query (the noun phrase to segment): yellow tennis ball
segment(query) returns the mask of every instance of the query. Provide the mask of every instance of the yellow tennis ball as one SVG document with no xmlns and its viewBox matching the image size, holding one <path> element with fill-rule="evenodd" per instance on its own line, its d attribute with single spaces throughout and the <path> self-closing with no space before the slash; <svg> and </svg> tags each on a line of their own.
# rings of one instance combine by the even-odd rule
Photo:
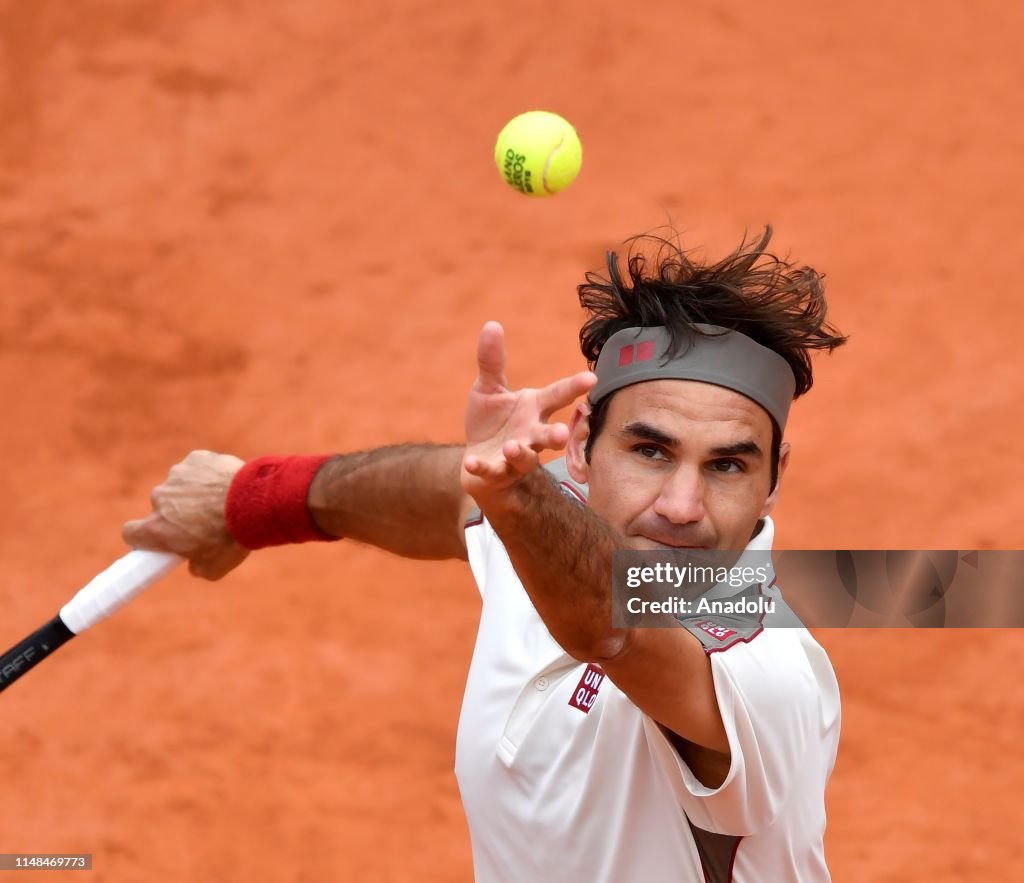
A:
<svg viewBox="0 0 1024 883">
<path fill-rule="evenodd" d="M 582 145 L 572 125 L 556 114 L 544 111 L 529 111 L 514 118 L 500 131 L 495 148 L 495 160 L 498 168 L 509 185 L 527 196 L 542 197 L 550 196 L 569 186 L 579 173 L 582 161 Z"/>
</svg>

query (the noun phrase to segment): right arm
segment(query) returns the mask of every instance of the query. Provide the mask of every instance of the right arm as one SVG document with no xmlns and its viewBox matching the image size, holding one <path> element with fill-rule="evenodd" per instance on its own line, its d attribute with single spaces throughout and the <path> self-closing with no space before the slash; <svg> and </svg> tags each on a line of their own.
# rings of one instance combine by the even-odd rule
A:
<svg viewBox="0 0 1024 883">
<path fill-rule="evenodd" d="M 364 542 L 405 557 L 424 559 L 467 558 L 463 524 L 473 504 L 462 488 L 459 476 L 463 446 L 403 445 L 333 457 L 324 463 L 315 475 L 307 497 L 308 512 L 323 533 Z M 152 514 L 124 524 L 123 537 L 131 547 L 174 552 L 188 559 L 192 575 L 218 580 L 244 560 L 248 553 L 230 534 L 224 515 L 229 487 L 244 463 L 236 457 L 196 450 L 170 469 L 167 480 L 152 491 Z"/>
<path fill-rule="evenodd" d="M 327 534 L 354 539 L 408 558 L 423 559 L 467 558 L 463 525 L 474 504 L 462 488 L 459 478 L 464 447 L 421 444 L 393 446 L 335 457 L 325 463 L 316 474 L 308 494 L 308 508 L 318 527 Z"/>
</svg>

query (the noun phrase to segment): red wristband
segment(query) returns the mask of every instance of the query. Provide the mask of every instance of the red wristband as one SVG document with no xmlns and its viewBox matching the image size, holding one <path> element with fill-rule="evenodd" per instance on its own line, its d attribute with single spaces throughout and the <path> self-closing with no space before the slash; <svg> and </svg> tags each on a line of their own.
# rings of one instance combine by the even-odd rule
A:
<svg viewBox="0 0 1024 883">
<path fill-rule="evenodd" d="M 239 545 L 252 550 L 270 546 L 311 541 L 329 541 L 341 538 L 324 533 L 316 524 L 307 507 L 308 492 L 316 472 L 330 456 L 265 456 L 246 463 L 235 476 L 228 492 L 226 504 L 226 520 L 228 529 Z"/>
</svg>

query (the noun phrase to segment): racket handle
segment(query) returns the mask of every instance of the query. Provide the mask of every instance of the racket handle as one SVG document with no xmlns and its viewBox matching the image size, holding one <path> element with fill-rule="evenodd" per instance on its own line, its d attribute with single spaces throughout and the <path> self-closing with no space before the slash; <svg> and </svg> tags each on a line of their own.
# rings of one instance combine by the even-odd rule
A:
<svg viewBox="0 0 1024 883">
<path fill-rule="evenodd" d="M 72 634 L 79 634 L 110 615 L 151 585 L 165 576 L 182 562 L 183 558 L 175 554 L 142 550 L 134 550 L 116 561 L 75 594 L 73 598 L 61 608 L 59 616 Z"/>
</svg>

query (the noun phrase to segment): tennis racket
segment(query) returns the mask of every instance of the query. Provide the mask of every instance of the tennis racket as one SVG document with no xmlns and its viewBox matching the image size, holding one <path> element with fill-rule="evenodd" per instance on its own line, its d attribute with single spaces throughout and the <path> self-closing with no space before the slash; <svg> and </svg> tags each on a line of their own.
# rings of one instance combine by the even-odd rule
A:
<svg viewBox="0 0 1024 883">
<path fill-rule="evenodd" d="M 14 646 L 0 657 L 0 692 L 37 665 L 70 639 L 111 615 L 144 590 L 165 576 L 185 559 L 170 553 L 136 550 L 122 557 L 82 588 L 62 607 L 58 615 Z"/>
</svg>

